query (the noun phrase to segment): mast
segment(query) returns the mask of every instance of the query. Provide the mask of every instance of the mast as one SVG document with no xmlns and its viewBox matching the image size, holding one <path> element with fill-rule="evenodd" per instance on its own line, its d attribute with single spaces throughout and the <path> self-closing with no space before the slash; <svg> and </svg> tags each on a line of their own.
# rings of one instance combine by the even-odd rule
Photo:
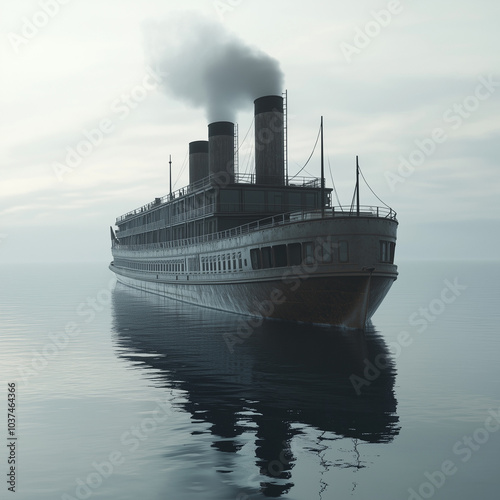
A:
<svg viewBox="0 0 500 500">
<path fill-rule="evenodd" d="M 359 188 L 359 169 L 358 156 L 356 156 L 356 212 L 358 217 L 360 214 L 360 207 Z"/>
<path fill-rule="evenodd" d="M 286 88 L 285 93 L 285 97 L 284 116 L 285 138 L 284 136 L 285 152 L 285 185 L 288 186 L 288 180 L 289 176 L 288 167 L 288 94 Z"/>
<path fill-rule="evenodd" d="M 325 198 L 325 193 L 324 170 L 324 152 L 323 129 L 323 116 L 321 116 L 321 124 L 320 128 L 321 132 L 321 196 L 321 217 L 324 218 Z"/>
<path fill-rule="evenodd" d="M 169 157 L 169 175 L 170 193 L 170 200 L 172 197 L 172 165 L 171 154 Z"/>
</svg>

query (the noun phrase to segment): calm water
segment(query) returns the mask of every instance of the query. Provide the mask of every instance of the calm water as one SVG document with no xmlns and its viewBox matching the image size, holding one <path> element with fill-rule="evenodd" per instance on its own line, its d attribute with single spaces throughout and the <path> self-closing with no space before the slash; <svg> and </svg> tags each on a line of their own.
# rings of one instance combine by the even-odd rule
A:
<svg viewBox="0 0 500 500">
<path fill-rule="evenodd" d="M 500 481 L 498 466 L 500 462 L 500 263 L 402 263 L 399 278 L 373 320 L 373 327 L 364 335 L 317 327 L 270 322 L 251 329 L 246 318 L 189 306 L 116 286 L 106 265 L 1 267 L 0 314 L 1 435 L 7 436 L 7 382 L 17 382 L 16 496 L 9 492 L 3 479 L 0 498 L 37 499 L 245 500 L 271 497 L 286 499 L 447 499 L 497 498 Z M 6 479 L 9 448 L 3 446 L 0 458 L 2 477 Z M 244 341 L 235 344 L 236 332 L 251 332 Z"/>
</svg>

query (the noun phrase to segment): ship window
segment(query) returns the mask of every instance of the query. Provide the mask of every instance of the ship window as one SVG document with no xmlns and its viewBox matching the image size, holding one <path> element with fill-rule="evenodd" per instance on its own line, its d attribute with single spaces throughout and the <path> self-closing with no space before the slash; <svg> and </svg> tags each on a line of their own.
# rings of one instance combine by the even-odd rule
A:
<svg viewBox="0 0 500 500">
<path fill-rule="evenodd" d="M 347 262 L 349 261 L 349 257 L 348 242 L 346 241 L 339 241 L 339 262 Z"/>
<path fill-rule="evenodd" d="M 233 264 L 233 269 L 236 270 L 236 254 L 234 253 L 232 254 Z"/>
<path fill-rule="evenodd" d="M 314 262 L 313 247 L 313 243 L 311 242 L 307 242 L 303 243 L 303 254 L 304 262 L 307 264 L 311 264 Z"/>
<path fill-rule="evenodd" d="M 328 263 L 332 262 L 333 256 L 332 248 L 331 243 L 330 241 L 323 241 L 321 245 L 321 249 L 322 261 L 324 263 Z"/>
<path fill-rule="evenodd" d="M 222 258 L 222 270 L 225 271 L 226 271 L 226 262 L 225 255 L 223 255 Z"/>
<path fill-rule="evenodd" d="M 273 267 L 271 249 L 271 247 L 264 247 L 261 249 L 262 259 L 262 267 L 265 268 L 269 268 Z"/>
<path fill-rule="evenodd" d="M 259 249 L 251 249 L 250 254 L 252 266 L 252 269 L 257 270 L 255 269 L 260 269 L 260 253 Z"/>
<path fill-rule="evenodd" d="M 242 268 L 242 259 L 241 252 L 238 252 L 238 264 L 240 271 Z"/>
<path fill-rule="evenodd" d="M 274 258 L 275 267 L 283 267 L 287 266 L 287 250 L 286 245 L 279 245 L 271 247 L 273 248 Z"/>
<path fill-rule="evenodd" d="M 221 269 L 221 262 L 220 258 L 221 260 L 220 254 L 217 258 L 218 264 L 218 270 L 220 273 Z"/>
<path fill-rule="evenodd" d="M 289 264 L 292 266 L 296 266 L 300 265 L 302 261 L 302 257 L 301 253 L 302 251 L 301 244 L 299 243 L 293 243 L 288 245 L 288 250 L 289 256 L 288 254 Z"/>
<path fill-rule="evenodd" d="M 231 271 L 231 262 L 232 262 L 229 254 L 227 257 L 227 262 L 228 270 Z"/>
<path fill-rule="evenodd" d="M 383 262 L 387 262 L 389 261 L 388 254 L 389 254 L 388 249 L 388 242 L 386 241 L 380 241 L 380 261 Z"/>
<path fill-rule="evenodd" d="M 394 263 L 395 243 L 393 242 L 385 241 L 381 240 L 383 241 L 380 241 L 380 261 L 386 263 Z"/>
</svg>

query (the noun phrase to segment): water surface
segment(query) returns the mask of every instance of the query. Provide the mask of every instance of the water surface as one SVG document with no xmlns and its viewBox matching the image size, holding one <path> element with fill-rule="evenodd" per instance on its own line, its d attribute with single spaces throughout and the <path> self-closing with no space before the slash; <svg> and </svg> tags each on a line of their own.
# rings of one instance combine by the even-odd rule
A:
<svg viewBox="0 0 500 500">
<path fill-rule="evenodd" d="M 494 416 L 500 412 L 498 326 L 500 265 L 496 263 L 409 263 L 400 265 L 400 276 L 365 334 L 273 321 L 249 328 L 248 318 L 186 305 L 116 285 L 105 265 L 21 266 L 0 267 L 0 351 L 2 410 L 7 406 L 7 382 L 17 382 L 17 498 L 46 500 L 76 498 L 125 499 L 229 499 L 242 500 L 270 497 L 288 499 L 395 499 L 417 498 L 462 499 L 496 497 L 500 481 L 497 474 L 500 444 Z M 237 332 L 252 333 L 235 344 Z M 7 451 L 1 469 L 7 472 Z"/>
</svg>

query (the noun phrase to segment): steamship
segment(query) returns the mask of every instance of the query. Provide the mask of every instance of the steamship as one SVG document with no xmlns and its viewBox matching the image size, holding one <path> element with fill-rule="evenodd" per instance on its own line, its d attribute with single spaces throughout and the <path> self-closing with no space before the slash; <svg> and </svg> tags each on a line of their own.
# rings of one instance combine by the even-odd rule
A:
<svg viewBox="0 0 500 500">
<path fill-rule="evenodd" d="M 321 178 L 288 178 L 286 164 L 286 126 L 284 99 L 278 95 L 268 95 L 255 100 L 255 171 L 252 175 L 235 172 L 235 124 L 224 121 L 208 124 L 208 140 L 189 143 L 189 185 L 119 217 L 111 233 L 113 260 L 109 267 L 125 285 L 169 298 L 219 310 L 245 315 L 360 329 L 364 329 L 397 277 L 397 268 L 394 262 L 397 226 L 396 213 L 389 207 L 368 207 L 359 205 L 359 167 L 356 188 L 357 202 L 349 207 L 333 206 L 331 202 L 332 189 L 324 186 L 323 158 Z"/>
</svg>

